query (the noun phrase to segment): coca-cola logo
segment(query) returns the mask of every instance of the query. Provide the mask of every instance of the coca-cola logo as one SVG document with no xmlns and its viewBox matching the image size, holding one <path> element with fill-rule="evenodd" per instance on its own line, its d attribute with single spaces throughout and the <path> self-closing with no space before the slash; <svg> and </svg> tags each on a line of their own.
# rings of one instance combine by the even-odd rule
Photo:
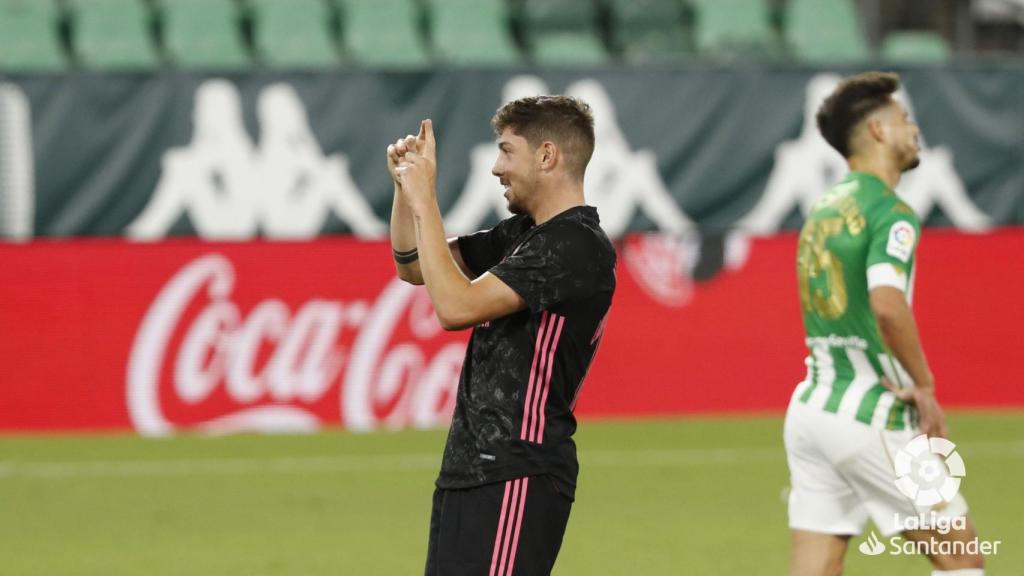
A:
<svg viewBox="0 0 1024 576">
<path fill-rule="evenodd" d="M 436 426 L 450 419 L 465 349 L 464 338 L 441 331 L 425 292 L 394 278 L 372 301 L 313 298 L 291 304 L 273 296 L 246 302 L 236 296 L 236 271 L 230 260 L 219 254 L 206 254 L 187 264 L 166 283 L 144 316 L 134 339 L 127 370 L 127 404 L 134 427 L 145 435 L 165 435 L 182 428 L 219 432 L 248 431 L 311 431 L 325 424 L 340 423 L 353 430 Z"/>
</svg>

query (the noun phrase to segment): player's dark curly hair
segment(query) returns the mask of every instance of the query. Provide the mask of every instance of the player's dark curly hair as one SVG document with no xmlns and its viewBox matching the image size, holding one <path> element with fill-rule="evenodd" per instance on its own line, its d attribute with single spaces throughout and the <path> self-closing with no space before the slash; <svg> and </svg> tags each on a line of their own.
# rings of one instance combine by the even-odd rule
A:
<svg viewBox="0 0 1024 576">
<path fill-rule="evenodd" d="M 816 115 L 817 125 L 824 139 L 846 159 L 851 155 L 850 141 L 853 130 L 864 118 L 877 109 L 890 103 L 892 94 L 899 90 L 900 78 L 896 73 L 868 72 L 849 77 L 842 81 L 820 107 Z"/>
<path fill-rule="evenodd" d="M 559 148 L 570 166 L 578 176 L 582 177 L 592 155 L 595 141 L 593 116 L 590 106 L 581 100 L 568 96 L 556 95 L 554 96 L 535 96 L 518 99 L 508 103 L 498 109 L 491 122 L 496 134 L 500 136 L 507 128 L 511 128 L 513 133 L 522 137 L 535 149 L 546 141 L 554 142 Z"/>
</svg>

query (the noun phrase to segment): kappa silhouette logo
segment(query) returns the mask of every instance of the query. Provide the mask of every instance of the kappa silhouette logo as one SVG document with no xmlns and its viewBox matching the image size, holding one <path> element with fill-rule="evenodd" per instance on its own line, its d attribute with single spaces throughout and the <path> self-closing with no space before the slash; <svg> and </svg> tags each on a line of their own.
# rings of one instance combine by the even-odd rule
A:
<svg viewBox="0 0 1024 576">
<path fill-rule="evenodd" d="M 34 207 L 34 166 L 30 107 L 27 97 L 19 87 L 13 84 L 0 83 L 0 238 L 21 240 L 30 238 L 33 233 Z"/>
<path fill-rule="evenodd" d="M 842 79 L 836 74 L 818 74 L 807 83 L 803 127 L 798 139 L 779 144 L 775 152 L 775 163 L 761 198 L 754 208 L 737 223 L 739 227 L 755 234 L 770 234 L 777 231 L 795 207 L 805 216 L 820 196 L 843 177 L 848 170 L 844 159 L 826 143 L 817 130 L 815 116 L 817 109 Z M 898 188 L 899 194 L 923 220 L 936 207 L 940 208 L 957 228 L 969 231 L 983 231 L 992 226 L 991 219 L 974 205 L 968 196 L 964 184 L 954 169 L 952 151 L 946 146 L 929 147 L 921 136 L 920 166 L 905 174 Z M 902 89 L 896 95 L 913 117 L 912 104 L 908 93 Z"/>
<path fill-rule="evenodd" d="M 596 142 L 593 156 L 586 172 L 585 187 L 587 202 L 599 209 L 602 227 L 609 236 L 617 237 L 626 233 L 638 209 L 662 231 L 680 236 L 694 229 L 694 224 L 680 208 L 668 189 L 657 167 L 657 158 L 652 150 L 632 150 L 618 123 L 613 101 L 603 86 L 594 79 L 584 79 L 568 85 L 566 94 L 580 98 L 591 106 L 595 121 Z M 468 233 L 478 229 L 492 213 L 503 219 L 510 215 L 497 178 L 490 173 L 497 152 L 493 142 L 476 146 L 471 153 L 471 170 L 462 193 L 445 218 L 446 230 L 456 234 Z M 524 97 L 551 93 L 547 85 L 537 76 L 523 75 L 511 78 L 504 88 L 503 103 Z"/>
<path fill-rule="evenodd" d="M 263 89 L 258 98 L 257 113 L 261 134 L 258 146 L 253 144 L 243 124 L 241 102 L 237 88 L 227 80 L 214 79 L 203 83 L 196 91 L 192 140 L 187 146 L 168 151 L 163 158 L 161 175 L 154 194 L 149 203 L 127 229 L 128 236 L 144 239 L 160 239 L 186 214 L 200 237 L 214 239 L 247 239 L 261 232 L 270 238 L 310 238 L 320 232 L 328 216 L 332 214 L 347 224 L 355 235 L 361 237 L 382 237 L 387 229 L 369 207 L 349 174 L 347 158 L 342 153 L 325 156 L 311 130 L 305 109 L 295 90 L 286 83 L 273 84 Z"/>
</svg>

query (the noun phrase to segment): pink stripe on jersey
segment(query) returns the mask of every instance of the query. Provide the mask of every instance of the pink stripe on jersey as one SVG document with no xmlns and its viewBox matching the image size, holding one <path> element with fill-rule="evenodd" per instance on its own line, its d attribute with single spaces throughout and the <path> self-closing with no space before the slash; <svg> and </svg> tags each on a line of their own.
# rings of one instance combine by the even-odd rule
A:
<svg viewBox="0 0 1024 576">
<path fill-rule="evenodd" d="M 547 369 L 543 383 L 541 400 L 539 404 L 539 426 L 534 438 L 534 442 L 543 443 L 545 423 L 546 418 L 545 413 L 546 405 L 550 388 L 554 356 L 565 321 L 565 317 L 560 317 L 554 336 L 553 343 L 548 352 L 547 365 Z"/>
<path fill-rule="evenodd" d="M 528 422 L 526 437 L 528 441 L 535 442 L 535 432 L 537 420 L 537 406 L 539 405 L 544 383 L 544 377 L 546 364 L 548 357 L 547 353 L 550 348 L 555 325 L 557 324 L 558 316 L 551 314 L 546 330 L 545 341 L 542 346 L 540 360 L 534 380 L 535 383 L 533 396 L 530 402 L 524 405 L 525 417 Z"/>
<path fill-rule="evenodd" d="M 532 362 L 528 384 L 528 388 L 524 404 L 524 410 L 523 421 L 521 429 L 521 439 L 526 441 L 529 425 L 529 408 L 534 400 L 535 388 L 538 378 L 536 377 L 538 364 L 544 356 L 543 350 L 546 345 L 545 341 L 550 329 L 550 325 L 554 320 L 554 318 L 549 319 L 552 315 L 545 310 L 542 314 L 538 327 L 538 331 L 537 340 L 535 346 L 535 353 Z"/>
<path fill-rule="evenodd" d="M 522 490 L 520 496 L 520 500 L 516 517 L 514 533 L 512 547 L 509 560 L 507 576 L 512 576 L 514 568 L 519 537 L 521 531 L 528 485 L 530 477 L 522 478 Z"/>
<path fill-rule="evenodd" d="M 502 540 L 503 526 L 505 522 L 507 507 L 508 509 L 510 490 L 513 481 L 506 481 L 504 495 L 502 502 L 501 509 L 496 535 L 489 576 L 497 576 L 496 570 L 498 565 L 498 556 Z"/>
<path fill-rule="evenodd" d="M 537 340 L 535 344 L 535 353 L 533 358 L 531 367 L 527 393 L 525 401 L 527 407 L 530 403 L 532 398 L 535 380 L 535 375 L 538 362 L 541 355 L 542 343 L 545 332 L 545 325 L 548 313 L 547 311 L 543 311 L 538 327 L 538 331 Z M 527 423 L 526 412 L 524 408 L 524 415 L 521 433 L 521 439 L 526 440 Z"/>
</svg>

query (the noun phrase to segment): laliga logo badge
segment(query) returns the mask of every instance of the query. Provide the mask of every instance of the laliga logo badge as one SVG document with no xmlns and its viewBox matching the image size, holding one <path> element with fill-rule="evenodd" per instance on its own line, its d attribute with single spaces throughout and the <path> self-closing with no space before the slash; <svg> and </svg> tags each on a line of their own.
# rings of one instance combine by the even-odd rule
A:
<svg viewBox="0 0 1024 576">
<path fill-rule="evenodd" d="M 901 492 L 920 506 L 932 506 L 937 504 L 950 502 L 955 496 L 960 488 L 961 480 L 966 474 L 964 462 L 955 449 L 955 444 L 943 438 L 929 438 L 925 435 L 920 435 L 909 442 L 905 447 L 898 451 L 894 459 L 894 468 L 897 476 L 896 485 Z"/>
</svg>

